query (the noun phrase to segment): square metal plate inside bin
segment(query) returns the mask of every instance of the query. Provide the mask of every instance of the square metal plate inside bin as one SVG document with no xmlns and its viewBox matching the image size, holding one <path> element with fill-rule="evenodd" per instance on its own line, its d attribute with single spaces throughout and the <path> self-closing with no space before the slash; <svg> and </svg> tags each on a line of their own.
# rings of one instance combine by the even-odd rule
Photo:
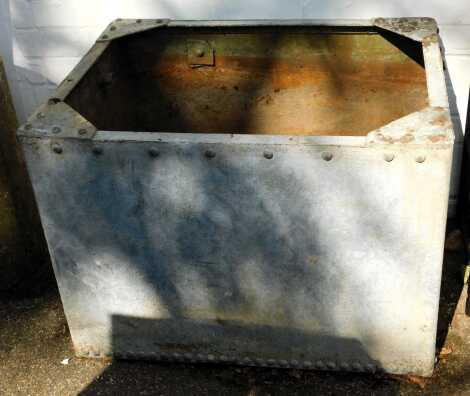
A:
<svg viewBox="0 0 470 396">
<path fill-rule="evenodd" d="M 359 21 L 212 21 L 118 20 L 113 22 L 53 95 L 19 130 L 76 353 L 82 356 L 108 356 L 196 362 L 212 362 L 264 366 L 403 373 L 431 375 L 434 364 L 436 331 L 453 137 L 435 21 L 429 18 L 379 19 Z"/>
</svg>

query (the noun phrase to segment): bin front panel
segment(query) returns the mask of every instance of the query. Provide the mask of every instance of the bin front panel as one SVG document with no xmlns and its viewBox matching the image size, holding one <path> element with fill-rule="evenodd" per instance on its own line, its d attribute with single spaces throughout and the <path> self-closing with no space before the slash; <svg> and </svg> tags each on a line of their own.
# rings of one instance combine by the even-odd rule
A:
<svg viewBox="0 0 470 396">
<path fill-rule="evenodd" d="M 396 146 L 387 158 L 382 147 L 327 146 L 302 144 L 233 144 L 229 135 L 218 143 L 159 141 L 150 133 L 148 141 L 95 141 L 64 139 L 58 151 L 50 139 L 23 138 L 26 156 L 75 348 L 80 355 L 137 357 L 328 369 L 383 370 L 394 373 L 431 374 L 434 363 L 435 339 L 452 146 Z"/>
</svg>

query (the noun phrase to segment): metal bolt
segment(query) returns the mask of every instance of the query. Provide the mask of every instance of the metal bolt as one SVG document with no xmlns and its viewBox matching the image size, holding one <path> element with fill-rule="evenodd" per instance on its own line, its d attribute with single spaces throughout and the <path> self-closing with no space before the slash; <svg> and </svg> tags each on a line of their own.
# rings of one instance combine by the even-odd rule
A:
<svg viewBox="0 0 470 396">
<path fill-rule="evenodd" d="M 162 23 L 162 20 L 160 19 L 158 19 L 154 21 L 156 22 L 154 23 L 158 24 Z"/>
<path fill-rule="evenodd" d="M 384 159 L 386 162 L 390 162 L 394 160 L 395 156 L 395 155 L 390 153 L 386 153 L 385 155 L 384 153 Z"/>
<path fill-rule="evenodd" d="M 215 157 L 216 155 L 216 153 L 214 151 L 210 150 L 206 150 L 205 153 L 206 158 L 209 158 L 210 159 Z"/>
<path fill-rule="evenodd" d="M 195 55 L 198 57 L 203 57 L 205 53 L 203 48 L 196 48 L 195 51 Z"/>
<path fill-rule="evenodd" d="M 265 151 L 264 154 L 263 152 L 264 158 L 268 159 L 272 159 L 273 157 L 273 153 L 269 151 Z"/>
<path fill-rule="evenodd" d="M 317 360 L 319 361 L 316 361 L 315 366 L 320 369 L 323 369 L 325 367 L 323 362 L 321 360 Z"/>
<path fill-rule="evenodd" d="M 334 370 L 332 369 L 336 369 L 336 364 L 337 363 L 330 361 L 326 363 L 326 365 L 328 368 Z"/>
<path fill-rule="evenodd" d="M 40 113 L 37 113 L 36 117 L 38 118 L 36 119 L 41 119 L 45 118 L 45 114 L 43 112 L 39 112 Z"/>
<path fill-rule="evenodd" d="M 345 371 L 349 370 L 350 368 L 349 364 L 347 362 L 343 362 L 340 364 L 340 368 Z"/>
<path fill-rule="evenodd" d="M 48 104 L 50 105 L 54 105 L 62 101 L 58 98 L 52 98 L 48 100 Z"/>
<path fill-rule="evenodd" d="M 96 155 L 101 155 L 103 153 L 103 149 L 101 147 L 97 146 L 95 147 L 93 147 L 92 152 Z"/>
<path fill-rule="evenodd" d="M 357 371 L 361 371 L 362 369 L 362 365 L 360 363 L 356 362 L 352 364 L 352 368 Z"/>
<path fill-rule="evenodd" d="M 87 129 L 81 128 L 83 129 L 79 129 L 78 132 L 79 135 L 84 135 L 88 132 Z"/>
<path fill-rule="evenodd" d="M 150 157 L 155 158 L 159 156 L 159 151 L 155 148 L 150 148 L 148 151 L 148 155 L 149 153 Z"/>
<path fill-rule="evenodd" d="M 322 159 L 326 161 L 330 161 L 333 157 L 333 154 L 329 152 L 323 152 L 321 155 Z"/>
<path fill-rule="evenodd" d="M 425 162 L 426 158 L 425 156 L 420 156 L 416 157 L 415 161 L 418 163 L 422 163 Z"/>
<path fill-rule="evenodd" d="M 32 128 L 32 124 L 28 123 L 24 126 L 25 131 L 26 130 L 31 130 Z"/>
<path fill-rule="evenodd" d="M 102 39 L 106 39 L 104 40 L 108 39 L 109 36 L 105 34 L 105 35 L 102 36 Z"/>
<path fill-rule="evenodd" d="M 142 19 L 137 19 L 136 21 L 137 23 L 141 23 L 142 21 Z"/>
<path fill-rule="evenodd" d="M 116 30 L 116 26 L 111 26 L 110 29 L 112 31 Z"/>
<path fill-rule="evenodd" d="M 62 131 L 60 127 L 56 126 L 55 125 L 52 129 L 52 133 L 57 134 L 62 132 L 60 131 Z"/>
<path fill-rule="evenodd" d="M 63 151 L 62 147 L 58 144 L 56 143 L 52 145 L 52 150 L 57 154 L 61 154 Z"/>
</svg>

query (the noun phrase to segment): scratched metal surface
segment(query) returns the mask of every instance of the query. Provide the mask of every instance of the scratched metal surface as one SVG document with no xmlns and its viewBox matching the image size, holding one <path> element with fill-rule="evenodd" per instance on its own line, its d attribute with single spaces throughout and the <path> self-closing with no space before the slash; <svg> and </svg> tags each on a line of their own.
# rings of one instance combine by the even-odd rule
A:
<svg viewBox="0 0 470 396">
<path fill-rule="evenodd" d="M 62 140 L 62 153 L 53 152 L 50 139 L 24 139 L 25 151 L 74 345 L 79 355 L 116 356 L 331 369 L 371 370 L 429 375 L 433 370 L 436 326 L 451 154 L 450 146 L 423 147 L 407 146 L 393 147 L 393 161 L 384 160 L 384 147 L 327 146 L 300 144 L 231 144 L 229 135 L 216 144 L 170 142 Z M 425 162 L 415 162 L 418 156 L 425 156 Z"/>
</svg>

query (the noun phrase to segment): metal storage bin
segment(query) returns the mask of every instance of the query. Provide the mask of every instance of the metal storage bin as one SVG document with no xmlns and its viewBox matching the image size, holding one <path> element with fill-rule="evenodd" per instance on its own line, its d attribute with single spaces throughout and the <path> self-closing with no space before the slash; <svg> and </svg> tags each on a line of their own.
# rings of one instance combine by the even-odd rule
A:
<svg viewBox="0 0 470 396">
<path fill-rule="evenodd" d="M 427 18 L 379 19 L 369 21 L 209 21 L 119 20 L 112 23 L 56 92 L 19 130 L 75 349 L 79 356 L 103 356 L 337 370 L 376 371 L 430 375 L 434 367 L 436 330 L 453 137 L 435 20 Z"/>
</svg>

